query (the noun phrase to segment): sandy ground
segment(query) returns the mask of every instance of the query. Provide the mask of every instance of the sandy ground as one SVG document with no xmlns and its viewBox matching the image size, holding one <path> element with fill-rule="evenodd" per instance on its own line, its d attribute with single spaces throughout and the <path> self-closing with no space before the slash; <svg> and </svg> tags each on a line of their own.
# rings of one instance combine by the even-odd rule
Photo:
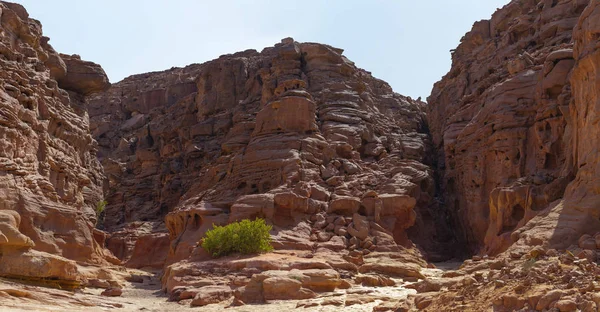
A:
<svg viewBox="0 0 600 312">
<path fill-rule="evenodd" d="M 100 296 L 101 289 L 86 289 L 82 291 L 71 292 L 34 286 L 28 286 L 5 280 L 0 280 L 0 291 L 8 289 L 22 290 L 30 294 L 24 297 L 0 298 L 0 311 L 146 311 L 150 312 L 177 311 L 205 311 L 210 312 L 214 311 L 267 312 L 279 312 L 287 310 L 295 310 L 299 301 L 274 301 L 267 304 L 230 307 L 231 300 L 224 303 L 192 308 L 189 304 L 191 300 L 176 302 L 168 302 L 165 294 L 160 291 L 160 284 L 156 281 L 145 281 L 143 285 L 133 283 L 124 289 L 121 297 L 108 297 Z M 337 306 L 331 305 L 297 308 L 303 311 L 372 311 L 373 307 L 379 304 L 380 300 L 363 305 L 343 306 Z M 384 295 L 393 298 L 400 299 L 415 291 L 399 287 L 363 288 L 374 291 L 370 294 Z M 312 301 L 321 302 L 330 299 L 342 298 L 347 295 L 343 290 L 331 293 L 327 293 Z M 361 290 L 361 286 L 352 290 Z"/>
<path fill-rule="evenodd" d="M 67 291 L 22 284 L 10 280 L 0 279 L 0 311 L 143 311 L 152 312 L 175 311 L 219 311 L 262 312 L 279 312 L 288 310 L 315 311 L 348 311 L 353 312 L 370 311 L 383 301 L 379 300 L 366 304 L 346 306 L 342 305 L 319 305 L 324 302 L 343 299 L 348 295 L 346 290 L 320 294 L 319 298 L 308 300 L 317 304 L 316 306 L 295 308 L 300 301 L 291 300 L 287 301 L 273 301 L 267 304 L 240 306 L 236 307 L 230 306 L 232 300 L 202 307 L 190 307 L 191 299 L 178 302 L 169 302 L 167 297 L 160 289 L 160 282 L 157 275 L 144 277 L 144 283 L 126 283 L 121 297 L 107 297 L 99 295 L 104 289 L 88 288 L 75 291 Z M 417 293 L 413 290 L 404 288 L 400 279 L 395 287 L 369 287 L 355 286 L 350 291 L 355 293 L 370 292 L 363 296 L 387 297 L 394 301 L 404 299 L 410 294 Z M 460 263 L 447 262 L 438 264 L 438 269 L 423 269 L 424 275 L 430 277 L 440 276 L 444 271 L 456 269 Z"/>
<path fill-rule="evenodd" d="M 156 278 L 145 280 L 143 284 L 131 283 L 124 287 L 122 297 L 107 297 L 99 295 L 104 289 L 89 288 L 75 291 L 66 291 L 36 286 L 25 285 L 4 279 L 0 279 L 0 292 L 8 290 L 20 290 L 25 292 L 22 297 L 14 296 L 0 296 L 0 311 L 162 311 L 179 311 L 187 307 L 174 302 L 168 302 L 165 294 L 160 289 L 160 283 Z"/>
</svg>

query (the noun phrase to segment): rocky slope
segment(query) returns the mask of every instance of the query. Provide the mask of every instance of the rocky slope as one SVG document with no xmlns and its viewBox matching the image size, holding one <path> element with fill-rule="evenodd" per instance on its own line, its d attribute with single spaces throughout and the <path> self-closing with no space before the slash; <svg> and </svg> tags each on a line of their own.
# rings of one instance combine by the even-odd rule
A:
<svg viewBox="0 0 600 312">
<path fill-rule="evenodd" d="M 590 152 L 597 149 L 595 142 L 588 142 L 584 156 L 576 150 L 583 148 L 578 141 L 584 130 L 587 137 L 596 135 L 598 130 L 586 123 L 588 128 L 582 127 L 585 118 L 580 112 L 591 99 L 585 98 L 582 91 L 593 86 L 583 81 L 578 62 L 583 44 L 573 39 L 573 31 L 589 1 L 514 1 L 495 13 L 490 20 L 478 21 L 452 54 L 453 64 L 449 73 L 434 86 L 428 107 L 429 121 L 436 147 L 446 203 L 450 210 L 455 211 L 465 239 L 475 253 L 498 254 L 520 238 L 535 245 L 538 238 L 521 234 L 522 228 L 529 221 L 574 191 L 586 194 L 587 200 L 598 203 L 592 190 L 574 182 L 565 196 L 565 190 L 570 181 L 588 180 L 593 186 L 598 184 L 590 175 L 589 169 L 579 170 L 585 162 L 589 168 L 598 164 Z M 598 217 L 585 224 L 574 225 L 561 222 L 556 226 L 568 228 L 573 232 L 556 240 L 557 247 L 566 247 L 577 239 L 585 230 L 598 225 Z M 590 204 L 572 202 L 569 206 L 583 208 L 576 218 L 583 222 L 590 209 Z"/>
<path fill-rule="evenodd" d="M 101 263 L 105 262 L 105 250 L 97 240 L 103 234 L 94 230 L 96 218 L 94 209 L 103 196 L 104 170 L 95 156 L 97 146 L 89 131 L 89 120 L 86 108 L 86 96 L 107 89 L 110 85 L 104 71 L 96 64 L 82 61 L 76 56 L 59 55 L 48 43 L 48 38 L 42 36 L 41 23 L 30 18 L 24 8 L 16 4 L 0 2 L 0 230 L 0 276 L 10 276 L 28 279 L 45 278 L 66 280 L 66 284 L 78 283 L 77 268 L 72 260 Z"/>
<path fill-rule="evenodd" d="M 435 188 L 429 157 L 431 153 L 423 103 L 394 93 L 388 85 L 360 69 L 342 55 L 342 50 L 321 44 L 296 42 L 290 38 L 260 52 L 252 50 L 224 56 L 208 63 L 130 77 L 112 86 L 108 91 L 92 96 L 90 102 L 91 129 L 100 146 L 99 154 L 110 182 L 105 227 L 115 232 L 108 241 L 108 247 L 131 267 L 174 265 L 167 268 L 166 285 L 189 274 L 213 270 L 215 264 L 194 264 L 211 258 L 198 245 L 204 233 L 215 224 L 222 224 L 246 218 L 263 217 L 274 225 L 273 240 L 276 249 L 309 255 L 358 271 L 359 267 L 342 259 L 347 255 L 362 256 L 374 252 L 370 261 L 377 261 L 380 253 L 397 254 L 419 265 L 424 265 L 406 230 L 413 227 L 412 239 L 429 252 L 429 257 L 441 257 L 451 246 L 452 234 L 443 226 L 444 214 L 434 200 Z"/>
<path fill-rule="evenodd" d="M 0 297 L 10 309 L 177 309 L 187 305 L 216 311 L 249 303 L 271 303 L 250 309 L 268 311 L 284 309 L 374 311 L 444 310 L 457 311 L 598 311 L 600 307 L 599 253 L 600 247 L 600 117 L 600 0 L 513 0 L 486 21 L 478 21 L 453 52 L 452 70 L 434 87 L 427 104 L 393 93 L 389 85 L 351 63 L 339 49 L 323 44 L 295 42 L 291 37 L 260 52 L 252 50 L 227 55 L 203 64 L 132 76 L 111 86 L 99 65 L 55 52 L 41 33 L 41 27 L 21 6 L 0 1 L 0 219 Z M 274 253 L 214 259 L 198 246 L 204 233 L 214 225 L 259 216 L 272 225 Z M 65 291 L 18 285 L 4 276 L 66 287 L 90 286 L 65 297 Z M 461 243 L 476 256 L 462 264 L 442 263 L 439 269 L 424 260 L 449 259 L 461 253 Z M 129 268 L 154 268 L 158 276 L 107 264 L 120 262 L 102 247 L 106 246 Z M 98 218 L 94 208 L 106 198 L 109 204 Z M 161 288 L 168 297 L 148 299 Z"/>
</svg>

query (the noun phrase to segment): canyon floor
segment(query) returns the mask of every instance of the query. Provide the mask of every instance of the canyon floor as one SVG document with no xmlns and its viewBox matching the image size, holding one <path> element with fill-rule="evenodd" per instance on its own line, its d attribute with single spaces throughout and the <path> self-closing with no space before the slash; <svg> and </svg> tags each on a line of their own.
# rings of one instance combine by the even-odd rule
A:
<svg viewBox="0 0 600 312">
<path fill-rule="evenodd" d="M 116 297 L 108 297 L 100 295 L 103 289 L 90 287 L 74 291 L 70 291 L 23 284 L 6 279 L 0 279 L 0 296 L 2 300 L 2 311 L 191 311 L 253 311 L 266 312 L 299 309 L 307 311 L 465 311 L 595 311 L 600 302 L 600 268 L 596 262 L 587 259 L 584 252 L 577 256 L 570 251 L 547 250 L 537 247 L 528 252 L 514 251 L 508 255 L 496 257 L 475 257 L 464 262 L 446 262 L 433 264 L 421 270 L 422 278 L 387 279 L 396 285 L 377 287 L 356 283 L 358 277 L 345 279 L 351 284 L 349 288 L 319 293 L 317 297 L 305 300 L 271 300 L 262 304 L 237 304 L 233 297 L 218 303 L 197 307 L 190 306 L 193 296 L 176 302 L 170 300 L 161 287 L 158 272 L 125 269 L 117 266 L 110 268 L 82 268 L 82 270 L 108 270 L 107 275 L 125 277 L 121 279 L 113 279 L 110 283 L 119 283 L 123 295 Z M 262 259 L 279 258 L 278 254 L 257 256 Z M 230 257 L 224 261 L 235 261 L 239 257 Z"/>
<path fill-rule="evenodd" d="M 414 283 L 405 282 L 401 279 L 396 279 L 397 286 L 381 287 L 356 286 L 346 290 L 339 289 L 333 292 L 322 293 L 316 298 L 308 300 L 276 300 L 263 304 L 253 304 L 234 307 L 233 298 L 221 303 L 207 305 L 203 307 L 189 307 L 192 299 L 182 300 L 178 302 L 171 301 L 161 288 L 158 272 L 150 272 L 139 270 L 124 270 L 118 267 L 113 267 L 115 271 L 142 277 L 143 281 L 134 282 L 120 281 L 122 287 L 122 296 L 112 297 L 101 296 L 101 292 L 105 289 L 97 288 L 88 288 L 72 291 L 33 285 L 27 285 L 15 280 L 0 278 L 0 296 L 2 300 L 0 311 L 153 311 L 157 312 L 193 310 L 206 311 L 246 311 L 271 312 L 301 308 L 305 311 L 370 311 L 379 306 L 381 310 L 394 309 L 410 295 L 415 295 L 417 291 L 406 286 Z M 437 264 L 441 269 L 424 269 L 422 273 L 430 279 L 435 280 L 441 277 L 445 273 L 460 266 L 460 262 L 446 262 Z"/>
</svg>

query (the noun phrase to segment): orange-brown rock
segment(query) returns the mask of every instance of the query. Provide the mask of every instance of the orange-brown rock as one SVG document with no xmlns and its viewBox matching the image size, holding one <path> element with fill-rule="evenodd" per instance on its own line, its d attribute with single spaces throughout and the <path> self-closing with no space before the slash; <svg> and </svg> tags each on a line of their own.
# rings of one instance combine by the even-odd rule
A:
<svg viewBox="0 0 600 312">
<path fill-rule="evenodd" d="M 156 226 L 161 224 L 150 222 L 132 222 L 119 231 L 111 233 L 104 244 L 111 253 L 121 260 L 126 267 L 135 268 L 148 268 L 159 269 L 163 267 L 170 247 L 170 242 L 169 237 L 165 230 L 164 225 L 161 228 Z"/>
<path fill-rule="evenodd" d="M 118 288 L 109 288 L 107 289 L 101 293 L 102 296 L 115 297 L 121 296 L 122 294 L 122 289 Z"/>
<path fill-rule="evenodd" d="M 600 34 L 600 1 L 566 1 L 513 1 L 495 14 L 491 21 L 480 22 L 464 39 L 455 56 L 455 69 L 437 85 L 430 100 L 440 110 L 434 118 L 440 118 L 451 111 L 448 124 L 438 123 L 436 141 L 444 147 L 446 183 L 451 187 L 448 191 L 458 191 L 458 196 L 446 195 L 450 205 L 455 199 L 460 219 L 470 232 L 471 242 L 484 253 L 499 254 L 495 259 L 485 256 L 466 261 L 458 271 L 448 273 L 443 276 L 472 274 L 470 283 L 462 283 L 434 295 L 429 307 L 433 310 L 443 308 L 450 311 L 512 311 L 517 310 L 598 311 L 597 293 L 600 287 L 594 277 L 600 271 L 597 261 L 597 233 L 600 226 L 598 211 L 600 200 L 598 173 L 598 103 L 600 52 L 598 41 Z M 480 155 L 489 150 L 503 156 L 497 147 L 510 150 L 515 148 L 514 141 L 507 136 L 497 140 L 503 132 L 517 133 L 527 131 L 518 153 L 521 162 L 511 162 L 514 158 L 508 154 L 508 162 L 486 160 L 482 163 L 475 162 L 477 172 L 467 171 L 468 157 Z M 466 60 L 475 56 L 488 56 L 486 63 L 494 66 L 495 55 L 506 56 L 507 72 L 499 71 L 497 66 L 476 81 L 473 75 L 483 62 L 472 66 L 458 60 L 457 55 Z M 535 127 L 535 136 L 530 136 L 531 128 L 521 118 L 538 123 L 540 111 L 551 112 L 556 107 L 560 113 L 546 115 L 542 120 L 548 127 Z M 507 38 L 509 45 L 492 53 L 484 53 L 488 42 Z M 525 98 L 521 92 L 533 86 L 534 106 L 512 105 Z M 490 29 L 504 29 L 505 33 L 493 32 L 482 37 L 481 23 L 490 23 Z M 488 122 L 495 124 L 489 137 L 476 135 Z M 457 83 L 465 72 L 464 95 L 449 82 Z M 551 140 L 536 152 L 530 146 L 545 142 L 539 138 Z M 481 186 L 468 190 L 466 177 Z M 483 201 L 476 205 L 472 198 L 484 200 L 489 196 L 489 212 Z M 505 48 L 514 52 L 515 47 L 528 52 L 503 54 Z M 489 107 L 503 115 L 486 115 Z M 526 32 L 519 25 L 533 22 Z M 509 175 L 516 174 L 525 176 L 512 181 Z M 516 78 L 522 80 L 507 89 Z M 503 98 L 507 102 L 495 103 L 497 98 Z M 551 123 L 559 118 L 561 127 Z M 487 227 L 486 235 L 476 234 Z M 469 85 L 477 89 L 469 95 Z M 528 74 L 535 78 L 526 83 Z M 457 106 L 447 105 L 456 100 Z M 460 52 L 470 51 L 468 57 Z M 540 162 L 539 153 L 545 155 Z M 513 120 L 504 119 L 507 114 Z M 522 45 L 524 39 L 529 43 Z"/>
<path fill-rule="evenodd" d="M 202 306 L 210 304 L 217 303 L 224 301 L 231 297 L 232 293 L 231 289 L 227 286 L 207 286 L 200 288 L 198 292 L 195 296 L 191 303 L 192 306 Z"/>
<path fill-rule="evenodd" d="M 93 231 L 97 217 L 94 210 L 103 197 L 104 171 L 96 157 L 96 143 L 89 131 L 89 119 L 85 107 L 87 99 L 85 95 L 104 90 L 108 87 L 107 77 L 98 65 L 61 56 L 48 43 L 48 38 L 43 36 L 40 22 L 30 18 L 24 8 L 14 3 L 0 2 L 0 229 L 0 254 L 2 275 L 21 276 L 25 278 L 51 278 L 74 280 L 77 274 L 75 263 L 69 260 L 103 262 L 104 250 L 94 238 Z M 80 75 L 79 66 L 84 66 L 90 71 Z"/>
<path fill-rule="evenodd" d="M 311 250 L 316 247 L 337 251 L 400 251 L 398 244 L 411 249 L 412 245 L 406 230 L 414 226 L 424 231 L 415 231 L 418 240 L 433 242 L 429 234 L 437 231 L 434 224 L 442 213 L 432 204 L 435 190 L 429 155 L 430 145 L 423 111 L 424 103 L 393 93 L 389 86 L 357 67 L 342 54 L 342 50 L 325 45 L 285 40 L 260 52 L 251 50 L 223 56 L 208 63 L 129 77 L 113 86 L 106 92 L 93 95 L 90 104 L 92 131 L 100 146 L 99 154 L 110 182 L 105 225 L 129 247 L 110 248 L 122 259 L 135 262 L 132 252 L 138 236 L 131 231 L 129 239 L 124 238 L 128 223 L 136 221 L 154 222 L 157 230 L 164 219 L 172 243 L 166 264 L 188 259 L 205 260 L 211 257 L 200 248 L 200 237 L 215 224 L 220 225 L 243 219 L 266 218 L 274 227 L 274 246 L 278 249 Z M 117 246 L 114 238 L 108 238 L 109 245 Z"/>
<path fill-rule="evenodd" d="M 99 65 L 92 62 L 81 60 L 80 56 L 76 55 L 70 55 L 60 54 L 60 57 L 64 62 L 66 66 L 66 74 L 57 79 L 60 88 L 78 93 L 83 95 L 87 95 L 99 92 L 104 91 L 110 87 L 110 83 L 104 71 Z"/>
<path fill-rule="evenodd" d="M 20 232 L 18 228 L 21 223 L 21 217 L 16 211 L 12 210 L 0 210 L 0 245 L 4 248 L 10 247 L 13 248 L 29 248 L 35 246 L 34 242 L 28 237 L 24 235 Z"/>
<path fill-rule="evenodd" d="M 214 304 L 215 309 L 254 303 L 273 303 L 272 309 L 296 307 L 333 309 L 360 304 L 366 310 L 495 311 L 536 310 L 597 311 L 599 307 L 600 193 L 600 115 L 600 0 L 513 0 L 486 21 L 478 21 L 453 52 L 452 70 L 434 87 L 428 105 L 394 93 L 388 85 L 351 63 L 339 49 L 324 44 L 294 42 L 290 37 L 260 52 L 251 50 L 223 56 L 203 64 L 132 76 L 111 86 L 100 65 L 55 52 L 41 33 L 41 27 L 20 5 L 0 2 L 0 276 L 66 288 L 89 286 L 106 297 L 76 292 L 65 309 L 80 306 L 124 307 L 131 297 L 161 286 L 174 306 L 187 302 L 193 307 Z M 262 217 L 272 226 L 273 252 L 255 255 L 232 255 L 214 260 L 201 246 L 203 235 L 213 226 Z M 5 287 L 5 281 L 0 281 L 1 306 L 48 302 L 65 295 L 29 287 Z M 424 259 L 448 259 L 465 251 L 480 253 L 456 268 L 445 270 L 454 263 L 427 264 Z M 108 262 L 134 268 L 162 269 L 161 283 L 137 270 L 106 267 Z M 94 210 L 102 205 L 105 189 L 108 206 L 99 217 Z M 461 251 L 455 237 L 468 245 Z"/>
<path fill-rule="evenodd" d="M 565 205 L 571 213 L 579 214 L 582 219 L 583 228 L 598 228 L 600 217 L 600 155 L 600 124 L 598 120 L 600 116 L 600 47 L 597 42 L 600 35 L 600 1 L 593 0 L 586 8 L 582 14 L 574 31 L 574 55 L 576 61 L 571 79 L 573 94 L 573 100 L 570 105 L 571 119 L 572 142 L 570 151 L 573 158 L 573 165 L 576 170 L 575 179 L 569 184 L 565 193 Z M 575 224 L 572 229 L 577 230 L 583 229 Z M 584 220 L 589 216 L 594 220 Z"/>
<path fill-rule="evenodd" d="M 302 282 L 294 277 L 292 278 L 286 277 L 275 276 L 266 278 L 262 283 L 263 289 L 263 295 L 265 300 L 278 300 L 301 299 L 315 298 L 316 294 L 310 290 L 302 287 Z"/>
<path fill-rule="evenodd" d="M 66 259 L 60 256 L 34 250 L 31 249 L 36 245 L 31 239 L 19 231 L 19 227 L 21 223 L 20 215 L 15 210 L 0 210 L 0 276 L 4 277 L 15 278 L 36 282 L 46 280 L 52 280 L 61 287 L 70 288 L 78 286 L 79 282 L 78 270 L 74 261 Z"/>
<path fill-rule="evenodd" d="M 580 106 L 591 101 L 579 97 L 582 80 L 578 78 L 580 45 L 578 41 L 573 46 L 573 30 L 589 1 L 572 0 L 568 1 L 513 1 L 494 14 L 491 19 L 477 22 L 453 52 L 453 65 L 449 73 L 435 85 L 429 100 L 429 121 L 438 154 L 446 205 L 453 211 L 467 241 L 475 251 L 496 254 L 505 250 L 520 237 L 519 229 L 543 211 L 556 206 L 555 201 L 565 197 L 565 189 L 578 173 L 578 164 L 585 162 L 572 150 L 578 148 L 577 137 L 581 127 L 577 122 Z M 585 147 L 594 150 L 595 142 L 588 142 Z M 593 136 L 594 126 L 590 127 L 585 134 Z M 574 237 L 570 235 L 562 238 L 570 243 Z M 583 187 L 580 192 L 591 194 L 587 188 Z M 570 189 L 580 188 L 571 184 Z M 586 90 L 594 89 L 588 84 Z"/>
</svg>

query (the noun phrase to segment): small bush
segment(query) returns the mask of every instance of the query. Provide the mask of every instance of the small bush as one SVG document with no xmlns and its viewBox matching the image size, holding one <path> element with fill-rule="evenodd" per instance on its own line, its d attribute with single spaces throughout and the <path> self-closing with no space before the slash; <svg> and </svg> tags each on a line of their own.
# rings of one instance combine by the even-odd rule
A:
<svg viewBox="0 0 600 312">
<path fill-rule="evenodd" d="M 105 214 L 105 210 L 107 203 L 106 199 L 101 201 L 99 201 L 96 205 L 95 211 L 97 219 L 96 220 L 96 227 L 103 230 L 103 226 Z"/>
<path fill-rule="evenodd" d="M 206 232 L 202 242 L 202 247 L 215 257 L 225 256 L 234 253 L 248 254 L 272 251 L 271 238 L 269 232 L 273 227 L 266 224 L 263 219 L 258 219 L 251 221 L 246 219 L 239 222 L 232 223 L 225 226 L 219 226 L 213 225 L 213 229 Z"/>
<path fill-rule="evenodd" d="M 107 204 L 107 201 L 105 200 L 101 200 L 103 201 L 99 201 L 96 206 L 96 215 L 98 216 L 104 211 Z"/>
</svg>

